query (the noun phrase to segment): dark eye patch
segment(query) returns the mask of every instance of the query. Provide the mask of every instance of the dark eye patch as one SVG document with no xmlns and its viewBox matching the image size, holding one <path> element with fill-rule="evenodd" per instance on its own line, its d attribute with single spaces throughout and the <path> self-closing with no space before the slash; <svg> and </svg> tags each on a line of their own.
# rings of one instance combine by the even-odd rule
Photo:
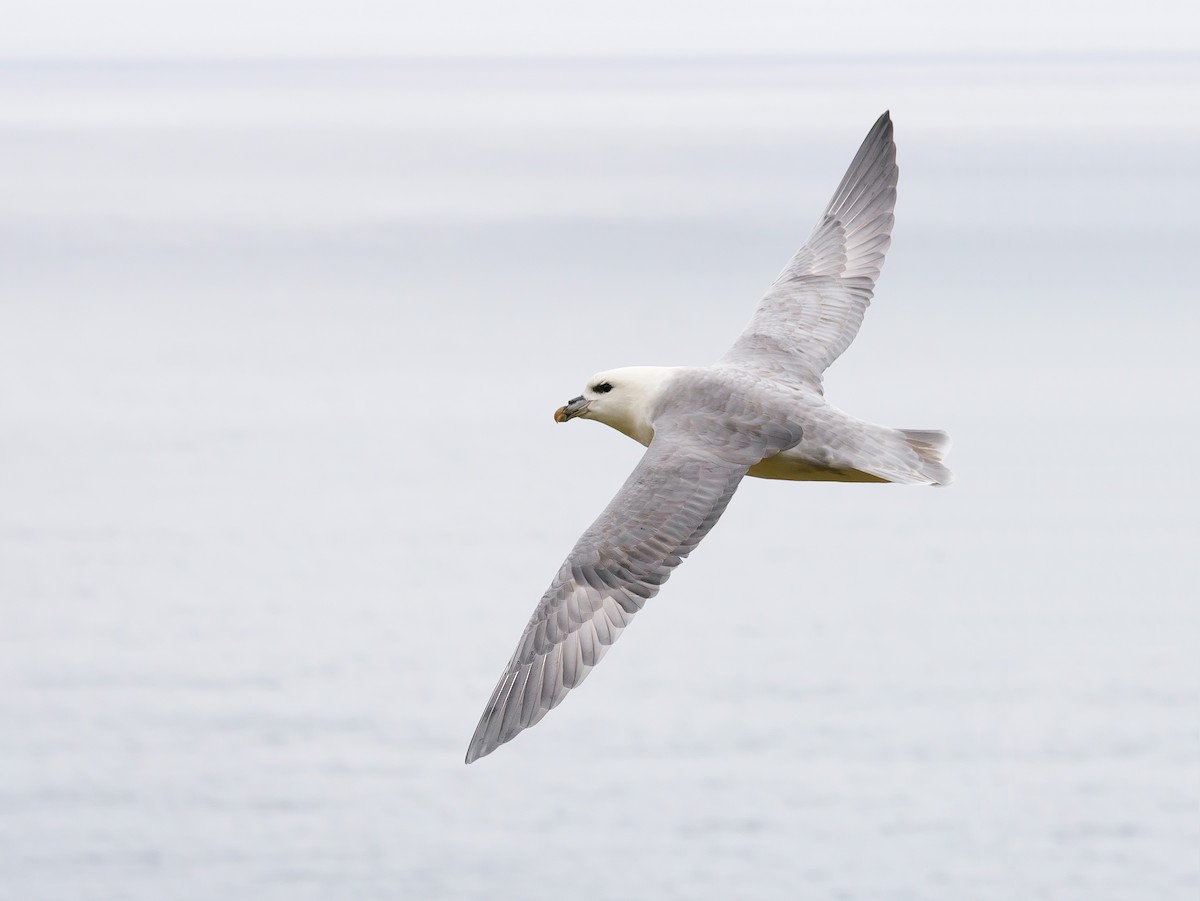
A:
<svg viewBox="0 0 1200 901">
<path fill-rule="evenodd" d="M 593 390 L 597 393 L 603 394 L 611 391 L 613 386 L 609 382 L 605 382 L 599 384 L 595 386 Z"/>
</svg>

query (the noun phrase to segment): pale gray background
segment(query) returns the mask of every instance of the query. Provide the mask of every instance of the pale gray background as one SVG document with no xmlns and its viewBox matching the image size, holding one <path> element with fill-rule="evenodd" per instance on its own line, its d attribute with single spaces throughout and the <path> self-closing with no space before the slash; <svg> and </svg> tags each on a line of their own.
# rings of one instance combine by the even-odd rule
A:
<svg viewBox="0 0 1200 901">
<path fill-rule="evenodd" d="M 1195 899 L 1200 889 L 1200 679 L 1195 455 L 1200 439 L 1195 262 L 1200 233 L 1200 53 L 1182 5 L 1139 4 L 1139 19 L 1078 4 L 1036 3 L 979 21 L 951 8 L 868 4 L 839 12 L 751 2 L 737 14 L 671 3 L 574 17 L 557 4 L 415 10 L 358 2 L 329 14 L 316 4 L 127 2 L 43 4 L 19 12 L 0 37 L 0 795 L 0 898 L 10 899 L 1079 899 Z M 580 690 L 533 731 L 468 769 L 460 763 L 468 737 L 527 616 L 570 546 L 626 476 L 640 449 L 589 422 L 556 428 L 550 415 L 596 369 L 626 364 L 711 362 L 742 328 L 759 294 L 805 236 L 871 122 L 886 107 L 895 115 L 901 177 L 894 246 L 862 334 L 827 380 L 832 401 L 866 419 L 954 434 L 952 489 L 745 482 L 724 520 Z"/>
</svg>

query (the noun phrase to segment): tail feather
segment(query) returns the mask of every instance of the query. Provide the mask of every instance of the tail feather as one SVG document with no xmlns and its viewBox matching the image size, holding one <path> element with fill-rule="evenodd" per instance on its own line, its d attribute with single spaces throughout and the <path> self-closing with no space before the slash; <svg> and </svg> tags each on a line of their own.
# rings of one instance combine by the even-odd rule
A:
<svg viewBox="0 0 1200 901">
<path fill-rule="evenodd" d="M 951 447 L 951 440 L 948 434 L 939 430 L 913 430 L 904 429 L 899 430 L 909 445 L 924 462 L 923 471 L 936 485 L 948 485 L 953 479 L 952 472 L 942 464 Z"/>
</svg>

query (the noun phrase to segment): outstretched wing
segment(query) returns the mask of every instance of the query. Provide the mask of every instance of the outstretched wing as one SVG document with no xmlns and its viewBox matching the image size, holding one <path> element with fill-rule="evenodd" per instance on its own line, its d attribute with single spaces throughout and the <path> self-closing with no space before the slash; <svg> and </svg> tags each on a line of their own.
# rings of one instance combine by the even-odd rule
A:
<svg viewBox="0 0 1200 901">
<path fill-rule="evenodd" d="M 578 541 L 530 619 L 472 737 L 466 757 L 467 764 L 487 754 L 537 722 L 587 676 L 637 613 L 716 523 L 750 465 L 801 440 L 800 428 L 761 409 L 730 409 L 730 395 L 710 397 L 700 408 L 655 420 L 655 436 L 642 459 L 613 500 Z"/>
<path fill-rule="evenodd" d="M 487 754 L 539 720 L 587 676 L 639 610 L 718 520 L 748 467 L 690 452 L 687 446 L 664 438 L 659 434 L 627 481 L 593 525 L 581 536 L 530 619 L 473 735 L 466 757 L 467 764 Z"/>
<path fill-rule="evenodd" d="M 820 394 L 822 373 L 851 343 L 859 329 L 890 243 L 898 174 L 890 113 L 884 112 L 868 134 L 813 233 L 780 274 L 760 302 L 748 327 L 720 362 L 749 369 L 796 387 L 807 387 Z"/>
</svg>

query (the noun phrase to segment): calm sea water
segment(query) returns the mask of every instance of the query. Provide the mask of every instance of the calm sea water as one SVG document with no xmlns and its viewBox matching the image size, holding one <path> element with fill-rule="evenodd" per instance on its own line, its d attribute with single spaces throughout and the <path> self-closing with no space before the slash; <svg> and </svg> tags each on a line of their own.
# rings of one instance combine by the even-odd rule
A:
<svg viewBox="0 0 1200 901">
<path fill-rule="evenodd" d="M 1199 239 L 1200 63 L 1191 57 L 736 63 L 9 65 L 0 72 L 0 729 L 0 897 L 17 899 L 432 898 L 1194 899 L 1200 889 L 1200 613 L 1197 609 L 1197 313 L 1191 263 Z M 709 362 L 725 350 L 762 290 L 805 235 L 876 114 L 892 107 L 903 174 L 893 250 L 862 334 L 827 379 L 830 399 L 865 419 L 951 431 L 958 482 L 947 490 L 746 482 L 722 522 L 582 688 L 534 730 L 469 769 L 460 763 L 469 735 L 525 620 L 565 553 L 636 463 L 639 447 L 589 422 L 556 428 L 549 414 L 595 370 L 624 364 Z"/>
</svg>

